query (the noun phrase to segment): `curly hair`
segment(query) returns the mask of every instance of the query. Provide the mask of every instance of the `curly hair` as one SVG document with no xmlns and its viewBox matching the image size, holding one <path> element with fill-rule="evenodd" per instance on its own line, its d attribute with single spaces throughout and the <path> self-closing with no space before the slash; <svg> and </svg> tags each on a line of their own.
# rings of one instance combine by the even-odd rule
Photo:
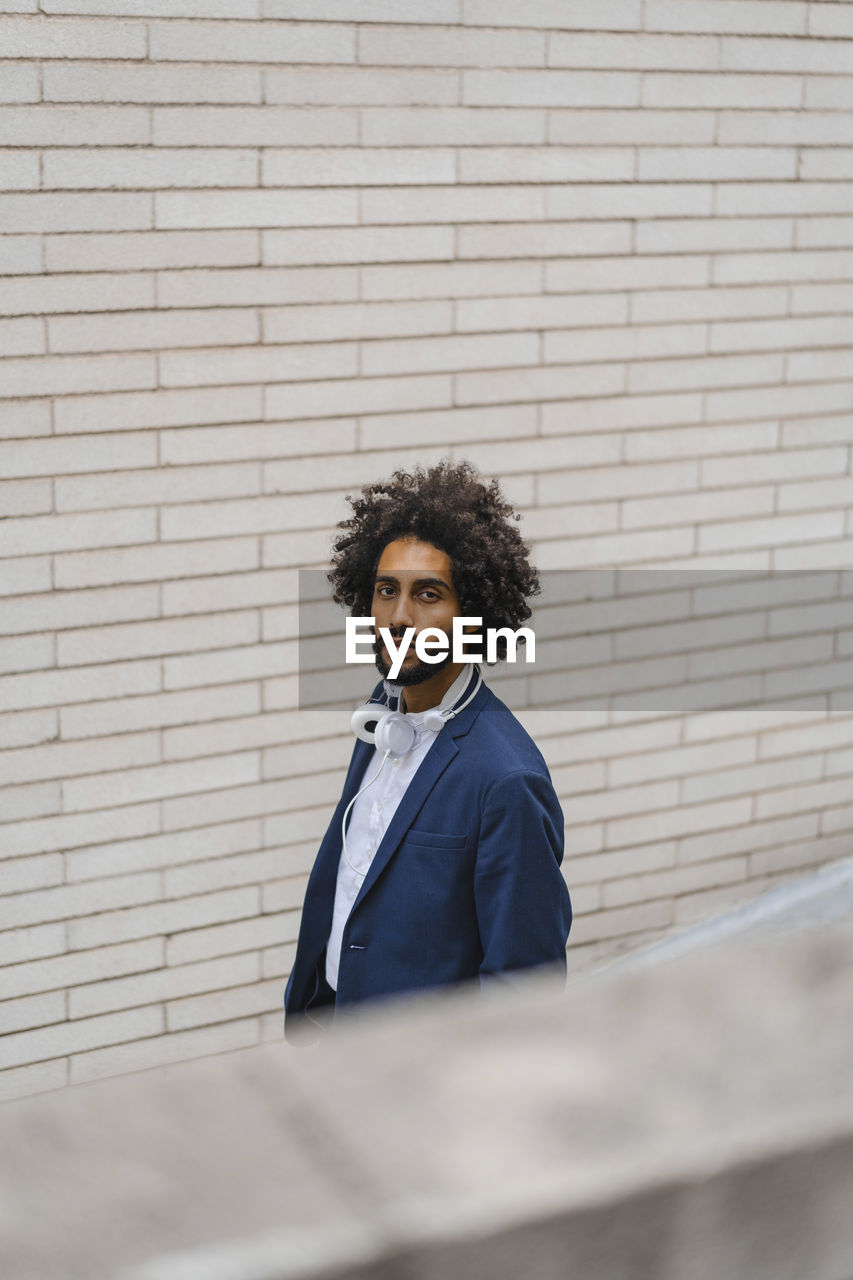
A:
<svg viewBox="0 0 853 1280">
<path fill-rule="evenodd" d="M 448 555 L 462 614 L 482 617 L 484 628 L 510 627 L 515 630 L 532 615 L 525 599 L 540 592 L 539 577 L 529 561 L 530 551 L 513 522 L 521 519 L 502 495 L 496 478 L 486 485 L 472 464 L 464 461 L 455 466 L 445 459 L 429 469 L 396 470 L 390 480 L 367 485 L 358 499 L 347 495 L 354 514 L 336 527 L 343 531 L 334 543 L 329 580 L 332 585 L 334 602 L 348 606 L 355 617 L 371 615 L 375 572 L 385 546 L 399 538 L 412 537 L 431 544 Z M 507 656 L 506 637 L 498 636 L 496 647 L 498 659 Z"/>
</svg>

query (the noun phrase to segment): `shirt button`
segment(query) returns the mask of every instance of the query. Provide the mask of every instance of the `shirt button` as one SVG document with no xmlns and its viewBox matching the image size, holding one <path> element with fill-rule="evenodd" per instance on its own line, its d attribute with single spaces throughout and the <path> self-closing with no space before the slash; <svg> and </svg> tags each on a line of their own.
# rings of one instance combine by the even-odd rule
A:
<svg viewBox="0 0 853 1280">
<path fill-rule="evenodd" d="M 384 811 L 383 810 L 383 806 L 380 802 L 377 805 L 377 810 L 380 812 Z"/>
<path fill-rule="evenodd" d="M 370 848 L 366 849 L 366 853 L 368 857 L 372 856 L 373 852 L 374 851 Z"/>
</svg>

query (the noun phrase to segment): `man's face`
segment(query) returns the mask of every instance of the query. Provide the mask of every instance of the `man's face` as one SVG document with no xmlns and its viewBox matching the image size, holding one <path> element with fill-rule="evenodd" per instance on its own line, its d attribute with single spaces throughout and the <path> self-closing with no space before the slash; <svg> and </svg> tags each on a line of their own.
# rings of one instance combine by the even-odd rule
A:
<svg viewBox="0 0 853 1280">
<path fill-rule="evenodd" d="M 392 659 L 378 635 L 380 626 L 388 628 L 397 644 L 408 627 L 416 628 L 397 679 L 402 685 L 415 685 L 424 682 L 447 666 L 451 659 L 450 649 L 440 662 L 424 663 L 417 656 L 414 643 L 416 636 L 427 627 L 435 627 L 446 633 L 450 642 L 453 619 L 461 614 L 461 606 L 453 583 L 449 556 L 431 544 L 407 536 L 389 543 L 383 551 L 376 570 L 371 610 L 375 623 L 377 638 L 374 645 L 377 666 L 383 677 L 388 678 Z"/>
</svg>

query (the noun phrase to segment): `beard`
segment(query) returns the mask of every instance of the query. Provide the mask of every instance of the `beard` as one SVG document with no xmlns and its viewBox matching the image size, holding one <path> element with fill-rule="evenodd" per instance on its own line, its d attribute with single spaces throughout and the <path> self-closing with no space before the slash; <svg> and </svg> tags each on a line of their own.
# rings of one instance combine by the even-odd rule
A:
<svg viewBox="0 0 853 1280">
<path fill-rule="evenodd" d="M 426 663 L 419 659 L 413 664 L 401 666 L 395 682 L 403 686 L 413 686 L 424 682 L 447 666 L 452 658 L 452 653 L 450 649 L 438 662 Z M 383 656 L 384 647 L 381 640 L 377 638 L 373 644 L 376 666 L 384 679 L 389 679 L 391 667 L 385 660 Z M 392 637 L 398 644 L 401 637 L 392 633 Z"/>
</svg>

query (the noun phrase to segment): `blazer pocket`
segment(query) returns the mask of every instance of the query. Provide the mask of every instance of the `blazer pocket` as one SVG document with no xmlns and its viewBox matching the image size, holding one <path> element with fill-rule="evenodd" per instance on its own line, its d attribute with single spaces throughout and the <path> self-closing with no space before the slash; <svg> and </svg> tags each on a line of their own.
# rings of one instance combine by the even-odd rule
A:
<svg viewBox="0 0 853 1280">
<path fill-rule="evenodd" d="M 420 829 L 410 828 L 403 838 L 402 842 L 435 849 L 464 849 L 467 843 L 467 836 L 459 835 L 444 833 L 435 833 Z"/>
</svg>

